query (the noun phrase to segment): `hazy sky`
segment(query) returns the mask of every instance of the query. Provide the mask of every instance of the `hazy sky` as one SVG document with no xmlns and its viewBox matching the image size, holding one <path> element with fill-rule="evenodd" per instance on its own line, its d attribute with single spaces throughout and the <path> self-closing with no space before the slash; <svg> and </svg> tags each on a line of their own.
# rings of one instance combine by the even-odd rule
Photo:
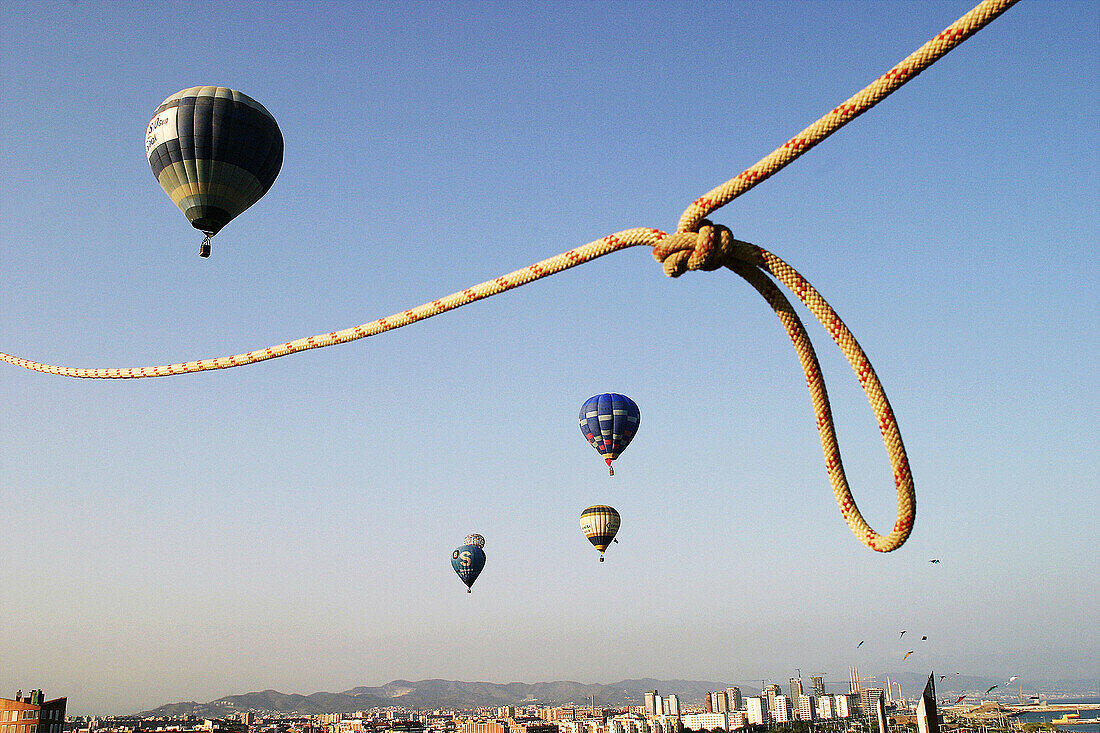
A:
<svg viewBox="0 0 1100 733">
<path fill-rule="evenodd" d="M 129 712 L 168 702 L 269 688 L 305 694 L 403 678 L 609 682 L 643 676 L 733 681 L 818 673 L 845 680 L 848 668 L 1100 679 L 1100 578 L 1097 301 L 1100 194 L 1100 4 L 1024 1 L 860 119 L 713 218 L 791 262 L 831 301 L 870 355 L 896 411 L 916 478 L 919 516 L 910 542 L 889 556 L 867 551 L 845 527 L 830 492 L 802 372 L 781 326 L 758 294 L 726 270 L 668 279 L 641 247 L 380 337 L 231 370 L 140 381 L 71 380 L 0 365 L 0 695 L 34 687 L 68 697 L 70 713 Z M 514 3 L 1 3 L 0 14 L 0 351 L 67 366 L 142 366 L 231 354 L 372 320 L 429 301 L 631 226 L 672 229 L 690 201 L 740 172 L 875 78 L 968 10 L 972 2 Z M 174 91 L 203 83 L 230 86 L 259 99 L 280 122 L 286 161 L 271 192 L 217 236 L 210 260 L 198 258 L 198 236 L 156 183 L 142 149 L 151 110 Z M 894 519 L 894 487 L 874 419 L 843 357 L 813 322 L 853 491 L 871 524 L 886 531 Z M 641 429 L 611 478 L 575 424 L 581 402 L 604 390 L 627 393 L 641 406 Z M 617 506 L 624 524 L 603 565 L 577 526 L 581 509 L 597 502 Z M 450 551 L 473 531 L 486 535 L 487 567 L 470 596 L 449 567 Z M 929 640 L 899 643 L 902 627 Z"/>
</svg>

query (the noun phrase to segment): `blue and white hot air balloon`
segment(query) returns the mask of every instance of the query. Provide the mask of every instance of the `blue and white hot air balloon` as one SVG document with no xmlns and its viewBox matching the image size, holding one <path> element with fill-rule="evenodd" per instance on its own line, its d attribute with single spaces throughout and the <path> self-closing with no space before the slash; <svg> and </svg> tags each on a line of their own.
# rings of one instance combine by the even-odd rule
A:
<svg viewBox="0 0 1100 733">
<path fill-rule="evenodd" d="M 637 431 L 640 421 L 640 413 L 638 407 L 629 397 L 615 393 L 606 393 L 591 397 L 582 406 L 579 417 L 579 426 L 585 437 L 604 459 L 608 466 L 610 475 L 614 475 L 612 463 L 629 444 Z"/>
</svg>

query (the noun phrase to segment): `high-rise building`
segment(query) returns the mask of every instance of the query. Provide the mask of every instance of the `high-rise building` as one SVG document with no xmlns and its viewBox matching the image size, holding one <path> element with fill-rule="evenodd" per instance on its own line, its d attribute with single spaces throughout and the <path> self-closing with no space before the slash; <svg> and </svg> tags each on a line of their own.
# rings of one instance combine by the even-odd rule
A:
<svg viewBox="0 0 1100 733">
<path fill-rule="evenodd" d="M 934 681 L 934 672 L 929 677 L 917 706 L 916 714 L 918 733 L 939 733 L 939 722 Z"/>
<path fill-rule="evenodd" d="M 823 676 L 812 676 L 811 678 L 812 692 L 814 696 L 821 697 L 826 695 L 824 682 L 823 680 Z"/>
<path fill-rule="evenodd" d="M 770 719 L 766 697 L 750 697 L 745 699 L 746 707 L 746 712 L 749 724 L 759 725 L 768 723 Z"/>
<path fill-rule="evenodd" d="M 816 708 L 813 697 L 803 694 L 798 697 L 796 711 L 798 720 L 807 721 L 811 722 L 816 720 Z"/>
<path fill-rule="evenodd" d="M 857 693 L 848 693 L 846 694 L 838 694 L 833 696 L 834 704 L 834 716 L 838 718 L 849 718 L 856 714 L 859 701 Z"/>
<path fill-rule="evenodd" d="M 726 691 L 719 691 L 715 693 L 716 712 L 723 713 L 728 713 L 730 709 L 728 702 L 728 697 Z"/>
<path fill-rule="evenodd" d="M 792 704 L 797 704 L 797 701 L 803 693 L 802 678 L 789 678 L 790 699 L 792 700 Z"/>
<path fill-rule="evenodd" d="M 656 702 L 658 691 L 655 690 L 645 692 L 645 711 L 647 715 L 656 715 Z"/>
<path fill-rule="evenodd" d="M 874 702 L 875 707 L 874 708 L 878 724 L 879 733 L 889 733 L 888 722 L 886 717 L 884 696 L 880 695 L 875 697 Z"/>
<path fill-rule="evenodd" d="M 655 715 L 660 716 L 666 715 L 666 708 L 664 699 L 658 694 L 656 693 L 654 703 L 655 711 Z"/>
<path fill-rule="evenodd" d="M 666 714 L 670 716 L 678 716 L 681 714 L 680 707 L 680 703 L 677 694 L 668 695 L 667 702 L 668 702 Z"/>
<path fill-rule="evenodd" d="M 817 706 L 817 715 L 819 719 L 829 719 L 833 718 L 833 698 L 827 695 L 820 696 L 816 696 L 815 698 Z"/>
<path fill-rule="evenodd" d="M 63 697 L 47 701 L 41 689 L 31 690 L 30 696 L 24 696 L 20 689 L 14 699 L 0 698 L 0 731 L 7 733 L 63 733 L 67 698 Z"/>
<path fill-rule="evenodd" d="M 778 723 L 786 723 L 791 722 L 793 715 L 792 707 L 790 699 L 784 695 L 776 695 L 774 702 L 775 708 L 772 714 L 772 721 Z"/>
<path fill-rule="evenodd" d="M 875 715 L 879 701 L 885 702 L 884 690 L 880 688 L 865 688 L 860 691 L 859 701 L 861 713 L 865 715 Z"/>
<path fill-rule="evenodd" d="M 777 685 L 773 683 L 766 686 L 763 693 L 766 698 L 768 705 L 769 713 L 774 716 L 775 706 L 775 698 L 781 694 L 781 688 Z"/>
<path fill-rule="evenodd" d="M 714 711 L 713 692 L 707 691 L 705 697 L 705 713 L 713 713 Z"/>
<path fill-rule="evenodd" d="M 735 686 L 731 686 L 726 689 L 728 703 L 731 710 L 739 710 L 743 709 L 743 703 L 741 690 Z"/>
</svg>

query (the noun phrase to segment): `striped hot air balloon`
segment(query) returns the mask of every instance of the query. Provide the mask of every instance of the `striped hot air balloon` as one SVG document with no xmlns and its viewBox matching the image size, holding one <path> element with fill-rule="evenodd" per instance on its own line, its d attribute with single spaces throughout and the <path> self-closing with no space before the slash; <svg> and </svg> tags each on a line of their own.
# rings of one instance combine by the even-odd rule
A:
<svg viewBox="0 0 1100 733">
<path fill-rule="evenodd" d="M 241 92 L 223 87 L 201 86 L 183 90 L 169 97 L 157 107 L 147 127 L 145 146 L 149 163 L 158 182 L 195 228 L 206 234 L 199 255 L 206 257 L 210 251 L 209 239 L 220 231 L 226 224 L 261 198 L 271 187 L 281 167 L 283 156 L 283 138 L 274 117 L 259 103 Z"/>
<path fill-rule="evenodd" d="M 580 428 L 585 437 L 606 461 L 610 475 L 614 475 L 612 463 L 628 445 L 637 431 L 640 421 L 640 413 L 636 404 L 627 396 L 615 393 L 606 393 L 591 397 L 582 406 L 579 417 Z"/>
<path fill-rule="evenodd" d="M 609 544 L 613 541 L 621 523 L 620 514 L 612 507 L 604 505 L 595 505 L 583 510 L 580 519 L 580 525 L 587 538 L 600 553 L 600 562 L 604 561 L 604 553 Z"/>
<path fill-rule="evenodd" d="M 475 533 L 468 535 L 464 538 L 464 545 L 471 545 L 483 549 L 485 546 L 485 539 L 482 535 Z"/>
</svg>

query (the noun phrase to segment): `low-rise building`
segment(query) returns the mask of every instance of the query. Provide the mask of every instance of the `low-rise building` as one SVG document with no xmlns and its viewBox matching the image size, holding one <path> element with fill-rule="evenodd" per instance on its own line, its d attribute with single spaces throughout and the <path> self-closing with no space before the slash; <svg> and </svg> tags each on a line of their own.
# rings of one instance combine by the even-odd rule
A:
<svg viewBox="0 0 1100 733">
<path fill-rule="evenodd" d="M 0 733 L 63 733 L 67 698 L 62 697 L 47 701 L 42 690 L 31 690 L 31 694 L 25 697 L 20 689 L 14 699 L 0 698 Z"/>
<path fill-rule="evenodd" d="M 696 730 L 700 731 L 705 730 L 713 730 L 717 728 L 724 730 L 729 730 L 729 722 L 727 713 L 707 712 L 702 713 L 682 714 L 680 717 L 682 724 L 685 729 Z"/>
</svg>

